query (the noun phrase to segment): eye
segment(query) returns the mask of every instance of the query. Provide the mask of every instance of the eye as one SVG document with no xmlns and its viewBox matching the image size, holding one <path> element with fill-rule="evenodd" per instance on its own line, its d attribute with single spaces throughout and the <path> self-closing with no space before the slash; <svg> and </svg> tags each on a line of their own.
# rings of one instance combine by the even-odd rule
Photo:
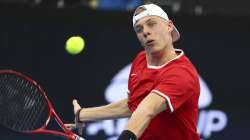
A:
<svg viewBox="0 0 250 140">
<path fill-rule="evenodd" d="M 142 27 L 140 26 L 138 27 L 137 28 L 136 26 L 135 31 L 138 33 L 142 32 Z"/>
<path fill-rule="evenodd" d="M 149 21 L 147 25 L 150 27 L 152 27 L 157 23 L 155 21 L 150 21 L 150 23 Z"/>
</svg>

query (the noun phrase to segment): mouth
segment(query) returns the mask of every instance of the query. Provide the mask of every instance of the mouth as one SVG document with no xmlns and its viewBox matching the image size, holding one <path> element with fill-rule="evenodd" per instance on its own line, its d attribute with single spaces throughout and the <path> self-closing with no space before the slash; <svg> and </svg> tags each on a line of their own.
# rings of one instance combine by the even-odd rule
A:
<svg viewBox="0 0 250 140">
<path fill-rule="evenodd" d="M 154 40 L 148 40 L 146 43 L 147 46 L 151 46 L 154 45 Z"/>
</svg>

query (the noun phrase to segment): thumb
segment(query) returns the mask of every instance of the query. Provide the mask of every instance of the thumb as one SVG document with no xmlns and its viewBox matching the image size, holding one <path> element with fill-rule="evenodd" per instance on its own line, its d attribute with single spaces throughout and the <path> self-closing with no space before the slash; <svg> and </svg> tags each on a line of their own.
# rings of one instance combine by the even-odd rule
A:
<svg viewBox="0 0 250 140">
<path fill-rule="evenodd" d="M 74 114 L 76 114 L 76 113 L 80 108 L 81 110 L 81 107 L 75 98 L 72 103 L 74 108 Z"/>
</svg>

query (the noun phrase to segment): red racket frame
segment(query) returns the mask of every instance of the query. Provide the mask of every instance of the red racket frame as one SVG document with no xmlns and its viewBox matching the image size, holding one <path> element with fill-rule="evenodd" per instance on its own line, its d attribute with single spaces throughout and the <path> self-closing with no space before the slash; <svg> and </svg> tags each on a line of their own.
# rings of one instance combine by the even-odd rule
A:
<svg viewBox="0 0 250 140">
<path fill-rule="evenodd" d="M 55 111 L 52 105 L 52 104 L 48 98 L 45 91 L 42 88 L 38 83 L 29 77 L 19 72 L 12 70 L 0 70 L 0 74 L 6 73 L 7 74 L 13 74 L 25 79 L 26 80 L 33 84 L 40 92 L 41 93 L 42 93 L 46 100 L 48 105 L 49 112 L 48 117 L 44 125 L 40 128 L 35 130 L 29 131 L 25 131 L 24 133 L 43 133 L 55 135 L 62 136 L 68 138 L 70 140 L 76 140 L 78 136 L 71 131 L 67 129 L 64 125 L 64 124 L 59 117 Z M 53 117 L 65 133 L 59 131 L 46 129 L 47 126 L 50 121 L 51 117 Z"/>
</svg>

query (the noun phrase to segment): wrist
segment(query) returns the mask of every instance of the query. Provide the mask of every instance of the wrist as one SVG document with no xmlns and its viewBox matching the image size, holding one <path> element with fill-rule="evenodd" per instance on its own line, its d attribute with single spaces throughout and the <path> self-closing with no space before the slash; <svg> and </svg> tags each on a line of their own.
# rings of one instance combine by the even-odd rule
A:
<svg viewBox="0 0 250 140">
<path fill-rule="evenodd" d="M 76 121 L 76 122 L 81 123 L 82 123 L 84 122 L 80 120 L 80 114 L 83 108 L 82 108 L 78 110 L 75 115 Z"/>
<path fill-rule="evenodd" d="M 137 137 L 132 131 L 128 130 L 124 130 L 120 135 L 118 138 L 118 140 L 137 140 Z"/>
</svg>

